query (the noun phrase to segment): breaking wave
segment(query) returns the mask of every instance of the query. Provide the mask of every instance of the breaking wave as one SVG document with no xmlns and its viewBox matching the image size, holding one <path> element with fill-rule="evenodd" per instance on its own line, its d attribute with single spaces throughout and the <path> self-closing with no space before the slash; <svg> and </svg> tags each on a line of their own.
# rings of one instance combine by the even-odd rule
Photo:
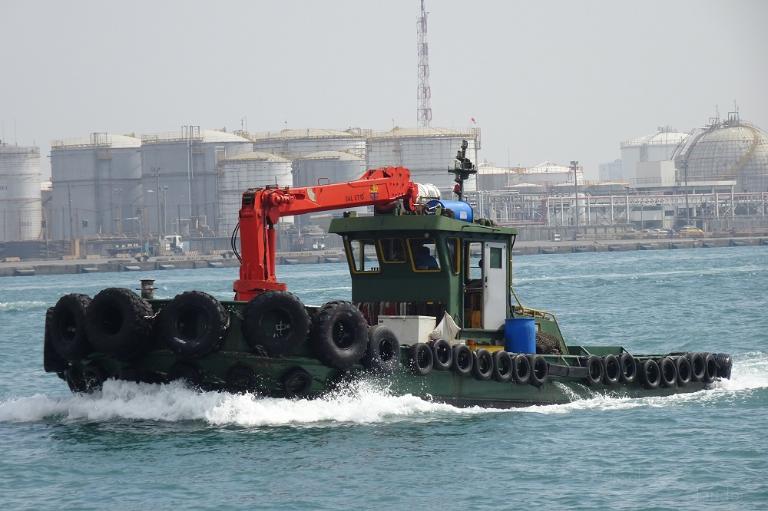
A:
<svg viewBox="0 0 768 511">
<path fill-rule="evenodd" d="M 39 301 L 10 301 L 8 302 L 0 302 L 0 312 L 15 312 L 31 310 L 37 309 L 48 306 L 47 302 Z"/>
<path fill-rule="evenodd" d="M 566 404 L 535 406 L 510 410 L 455 407 L 423 400 L 413 395 L 395 396 L 377 382 L 361 381 L 352 383 L 349 387 L 315 400 L 291 400 L 261 397 L 257 395 L 194 391 L 177 382 L 161 385 L 110 380 L 105 383 L 102 391 L 89 395 L 76 395 L 53 397 L 41 394 L 0 401 L 0 422 L 30 422 L 50 420 L 64 422 L 100 422 L 113 420 L 186 421 L 200 421 L 213 426 L 268 427 L 317 427 L 403 421 L 426 422 L 470 415 L 508 413 L 566 414 L 586 410 L 621 410 L 644 407 L 661 407 L 707 400 L 715 400 L 768 387 L 768 353 L 748 353 L 736 357 L 731 380 L 720 381 L 712 390 L 664 397 L 634 398 L 597 394 L 585 400 L 574 395 L 574 401 Z"/>
</svg>

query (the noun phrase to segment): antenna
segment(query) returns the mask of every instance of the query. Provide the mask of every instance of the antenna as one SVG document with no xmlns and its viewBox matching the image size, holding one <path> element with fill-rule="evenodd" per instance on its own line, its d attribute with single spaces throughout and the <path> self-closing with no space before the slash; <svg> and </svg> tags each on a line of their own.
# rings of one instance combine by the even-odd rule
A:
<svg viewBox="0 0 768 511">
<path fill-rule="evenodd" d="M 418 127 L 429 127 L 432 119 L 431 100 L 431 91 L 429 83 L 429 70 L 428 53 L 427 30 L 427 13 L 425 10 L 424 0 L 421 0 L 421 8 L 420 15 L 417 21 L 417 45 L 418 67 L 417 104 L 417 123 Z"/>
</svg>

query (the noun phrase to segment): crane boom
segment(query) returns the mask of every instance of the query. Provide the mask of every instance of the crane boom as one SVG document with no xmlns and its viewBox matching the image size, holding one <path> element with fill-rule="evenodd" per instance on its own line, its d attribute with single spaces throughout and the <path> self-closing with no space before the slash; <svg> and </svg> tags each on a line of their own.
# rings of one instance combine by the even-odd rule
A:
<svg viewBox="0 0 768 511">
<path fill-rule="evenodd" d="M 235 299 L 245 301 L 267 291 L 286 291 L 286 284 L 276 281 L 275 268 L 276 236 L 275 225 L 280 217 L 315 212 L 371 205 L 384 207 L 401 198 L 407 210 L 412 211 L 418 195 L 417 185 L 411 181 L 409 169 L 401 167 L 383 167 L 368 170 L 358 179 L 350 182 L 294 188 L 281 188 L 273 187 L 248 189 L 243 195 L 239 218 L 241 250 L 240 278 L 234 282 Z"/>
</svg>

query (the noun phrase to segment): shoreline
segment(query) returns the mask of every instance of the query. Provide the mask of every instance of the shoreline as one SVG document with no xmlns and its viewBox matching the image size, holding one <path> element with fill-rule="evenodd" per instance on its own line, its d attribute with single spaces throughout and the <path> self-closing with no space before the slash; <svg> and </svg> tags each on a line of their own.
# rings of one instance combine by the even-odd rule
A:
<svg viewBox="0 0 768 511">
<path fill-rule="evenodd" d="M 171 257 L 155 257 L 145 261 L 122 258 L 95 258 L 51 260 L 35 260 L 0 262 L 0 277 L 66 274 L 154 271 L 179 269 L 218 268 L 239 268 L 239 262 L 236 258 L 215 256 L 173 256 Z M 590 252 L 707 248 L 716 248 L 734 246 L 768 246 L 768 236 L 747 236 L 738 237 L 664 238 L 548 241 L 517 241 L 512 251 L 513 255 L 560 254 Z M 344 262 L 345 258 L 343 251 L 340 249 L 308 252 L 282 252 L 277 254 L 277 262 L 282 265 Z"/>
</svg>

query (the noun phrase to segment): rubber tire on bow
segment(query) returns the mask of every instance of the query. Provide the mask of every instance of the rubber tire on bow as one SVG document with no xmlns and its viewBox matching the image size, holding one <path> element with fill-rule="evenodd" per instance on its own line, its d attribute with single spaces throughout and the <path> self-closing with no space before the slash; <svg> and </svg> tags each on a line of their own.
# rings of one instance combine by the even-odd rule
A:
<svg viewBox="0 0 768 511">
<path fill-rule="evenodd" d="M 612 354 L 604 355 L 602 362 L 604 375 L 603 376 L 603 382 L 607 385 L 614 385 L 619 383 L 622 374 L 620 362 L 616 356 Z"/>
<path fill-rule="evenodd" d="M 435 370 L 449 370 L 453 363 L 453 349 L 448 341 L 443 339 L 439 339 L 433 342 L 431 347 L 433 354 L 433 366 Z"/>
<path fill-rule="evenodd" d="M 500 382 L 509 382 L 513 376 L 513 363 L 512 358 L 508 352 L 500 350 L 493 353 L 493 379 Z"/>
<path fill-rule="evenodd" d="M 374 325 L 368 329 L 368 338 L 367 349 L 365 354 L 361 361 L 365 368 L 376 373 L 383 374 L 393 374 L 400 366 L 400 343 L 393 331 L 384 325 Z"/>
<path fill-rule="evenodd" d="M 306 342 L 310 327 L 310 319 L 306 309 L 297 296 L 285 291 L 269 291 L 252 298 L 245 307 L 242 328 L 245 339 L 252 351 L 261 353 L 265 350 L 269 356 L 278 356 L 290 353 L 294 351 Z"/>
<path fill-rule="evenodd" d="M 668 357 L 663 357 L 658 361 L 661 378 L 661 387 L 670 388 L 675 386 L 677 381 L 677 369 L 673 360 Z"/>
<path fill-rule="evenodd" d="M 677 384 L 682 387 L 688 385 L 691 381 L 692 370 L 690 362 L 686 356 L 680 356 L 675 359 L 676 370 L 677 374 Z"/>
<path fill-rule="evenodd" d="M 522 354 L 513 355 L 513 378 L 515 383 L 522 384 L 528 384 L 531 379 L 531 363 L 529 358 Z"/>
<path fill-rule="evenodd" d="M 637 379 L 638 369 L 637 363 L 634 357 L 629 353 L 625 352 L 620 355 L 619 360 L 621 367 L 621 381 L 626 384 L 631 384 Z"/>
<path fill-rule="evenodd" d="M 102 368 L 95 364 L 91 363 L 83 367 L 77 366 L 72 366 L 65 371 L 65 379 L 71 392 L 76 393 L 90 393 L 96 391 L 101 390 L 103 384 L 106 380 L 106 374 Z"/>
<path fill-rule="evenodd" d="M 87 310 L 91 300 L 87 295 L 74 293 L 61 296 L 53 308 L 52 320 L 50 324 L 50 340 L 51 346 L 56 353 L 65 360 L 70 361 L 80 360 L 92 351 L 92 347 L 88 340 L 86 329 L 87 322 L 86 317 Z"/>
<path fill-rule="evenodd" d="M 530 363 L 530 378 L 529 383 L 536 387 L 542 386 L 547 380 L 549 372 L 549 366 L 545 359 L 540 355 L 530 355 L 528 356 Z"/>
<path fill-rule="evenodd" d="M 462 376 L 466 376 L 471 375 L 474 364 L 474 358 L 470 349 L 465 344 L 459 344 L 454 346 L 453 351 L 453 363 L 452 367 L 453 371 Z"/>
<path fill-rule="evenodd" d="M 355 305 L 350 302 L 337 302 L 326 303 L 313 318 L 310 337 L 312 347 L 318 359 L 327 366 L 342 370 L 350 369 L 361 360 L 368 346 L 368 325 L 364 317 Z"/>
<path fill-rule="evenodd" d="M 420 376 L 425 376 L 430 373 L 433 367 L 433 353 L 430 347 L 425 343 L 417 343 L 412 345 L 409 351 L 409 361 L 412 372 Z"/>
<path fill-rule="evenodd" d="M 719 353 L 714 355 L 719 368 L 718 372 L 718 376 L 722 378 L 730 379 L 732 368 L 733 363 L 732 359 L 730 355 L 725 353 Z"/>
<path fill-rule="evenodd" d="M 302 397 L 308 394 L 311 389 L 312 383 L 312 376 L 304 369 L 300 367 L 294 367 L 285 371 L 281 377 L 281 382 L 285 397 L 290 398 Z"/>
<path fill-rule="evenodd" d="M 129 359 L 134 358 L 144 353 L 150 345 L 152 338 L 152 324 L 153 310 L 148 302 L 129 289 L 119 288 L 107 288 L 98 293 L 89 304 L 86 315 L 86 331 L 88 339 L 95 351 L 106 353 L 121 359 Z"/>
<path fill-rule="evenodd" d="M 584 380 L 585 383 L 590 386 L 594 386 L 602 383 L 605 371 L 602 360 L 601 358 L 595 355 L 590 355 L 586 361 L 587 374 Z"/>
<path fill-rule="evenodd" d="M 658 388 L 661 382 L 661 371 L 657 362 L 652 359 L 647 359 L 640 364 L 640 381 L 645 388 L 650 390 Z"/>
<path fill-rule="evenodd" d="M 218 350 L 222 343 L 230 324 L 229 314 L 219 301 L 207 293 L 196 291 L 188 291 L 175 296 L 171 302 L 164 306 L 158 317 L 157 326 L 159 333 L 159 339 L 175 353 L 182 358 L 199 358 Z"/>
</svg>

